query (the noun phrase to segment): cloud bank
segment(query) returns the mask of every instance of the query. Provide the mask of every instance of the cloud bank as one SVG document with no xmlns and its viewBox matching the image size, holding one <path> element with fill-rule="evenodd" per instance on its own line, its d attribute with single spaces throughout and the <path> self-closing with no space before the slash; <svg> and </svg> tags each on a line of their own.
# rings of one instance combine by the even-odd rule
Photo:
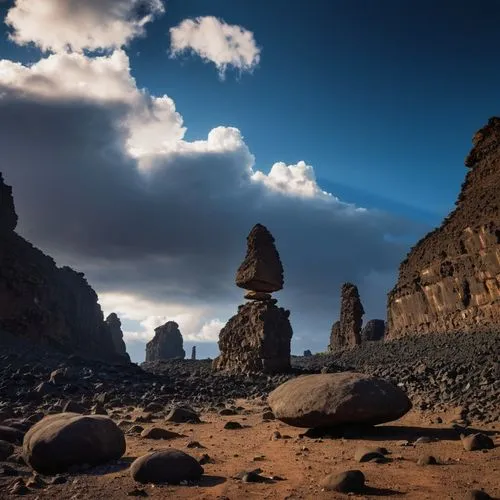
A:
<svg viewBox="0 0 500 500">
<path fill-rule="evenodd" d="M 223 79 L 226 71 L 230 67 L 237 69 L 241 72 L 251 72 L 259 63 L 261 50 L 257 45 L 252 32 L 238 25 L 230 25 L 212 16 L 183 20 L 179 25 L 170 29 L 171 41 L 171 53 L 174 57 L 186 52 L 191 52 L 199 56 L 205 61 L 214 63 L 218 70 L 220 75 Z"/>
<path fill-rule="evenodd" d="M 300 160 L 292 165 L 277 163 L 267 172 L 259 167 L 238 128 L 218 126 L 196 141 L 185 140 L 186 127 L 170 96 L 153 96 L 145 89 L 139 89 L 130 71 L 130 62 L 125 50 L 117 49 L 94 57 L 81 53 L 57 52 L 28 67 L 9 60 L 0 60 L 0 167 L 7 183 L 13 184 L 21 234 L 63 263 L 85 272 L 98 294 L 105 313 L 117 312 L 124 321 L 127 341 L 135 345 L 152 338 L 154 327 L 167 320 L 177 321 L 186 340 L 200 343 L 216 341 L 219 330 L 243 300 L 243 292 L 234 286 L 234 274 L 245 253 L 245 238 L 255 222 L 266 224 L 275 237 L 285 270 L 285 290 L 276 295 L 281 305 L 290 309 L 295 336 L 294 349 L 325 349 L 331 324 L 338 314 L 340 284 L 348 280 L 358 283 L 368 318 L 385 313 L 385 293 L 394 281 L 397 266 L 407 248 L 396 239 L 414 229 L 409 222 L 390 215 L 349 205 L 321 189 L 315 179 L 313 167 Z M 95 47 L 82 29 L 80 41 L 60 35 L 58 45 L 45 39 L 45 47 Z M 95 9 L 99 13 L 101 2 L 89 2 Z M 136 17 L 126 22 L 133 31 Z M 127 37 L 114 37 L 116 46 Z M 18 0 L 13 11 L 25 4 Z M 40 43 L 37 36 L 25 34 Z M 51 9 L 57 2 L 46 2 Z M 119 2 L 129 6 L 136 2 Z"/>
</svg>

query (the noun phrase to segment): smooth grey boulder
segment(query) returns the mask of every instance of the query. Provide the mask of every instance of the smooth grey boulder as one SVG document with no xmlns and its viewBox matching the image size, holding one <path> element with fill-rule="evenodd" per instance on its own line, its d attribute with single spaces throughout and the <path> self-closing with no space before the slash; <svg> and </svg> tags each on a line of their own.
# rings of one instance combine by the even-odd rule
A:
<svg viewBox="0 0 500 500">
<path fill-rule="evenodd" d="M 281 385 L 269 394 L 268 403 L 276 418 L 290 425 L 298 427 L 329 427 L 348 424 L 358 424 L 375 425 L 396 420 L 403 416 L 411 409 L 412 405 L 405 392 L 388 381 L 361 373 L 343 372 L 301 376 L 290 380 Z"/>
<path fill-rule="evenodd" d="M 100 415 L 85 416 L 73 413 L 61 413 L 46 417 L 32 427 L 24 437 L 23 448 L 23 456 L 27 464 L 40 473 L 53 474 L 67 471 L 70 467 L 87 464 L 93 466 L 119 459 L 125 452 L 126 444 L 124 435 L 120 428 L 108 417 Z"/>
</svg>

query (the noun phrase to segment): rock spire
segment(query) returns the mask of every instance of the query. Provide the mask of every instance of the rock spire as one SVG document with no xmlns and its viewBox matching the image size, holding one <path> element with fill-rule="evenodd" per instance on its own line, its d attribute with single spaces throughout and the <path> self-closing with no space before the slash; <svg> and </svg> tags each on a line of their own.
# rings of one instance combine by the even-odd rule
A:
<svg viewBox="0 0 500 500">
<path fill-rule="evenodd" d="M 173 321 L 169 321 L 163 325 L 156 328 L 154 337 L 146 346 L 146 362 L 157 361 L 171 359 L 185 359 L 185 352 L 183 348 L 183 338 L 177 323 Z"/>
</svg>

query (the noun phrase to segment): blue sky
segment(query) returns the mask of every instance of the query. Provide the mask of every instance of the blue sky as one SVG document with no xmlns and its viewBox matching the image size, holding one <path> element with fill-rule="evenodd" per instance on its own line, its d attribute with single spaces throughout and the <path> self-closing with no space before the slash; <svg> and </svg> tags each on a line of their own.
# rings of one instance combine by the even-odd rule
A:
<svg viewBox="0 0 500 500">
<path fill-rule="evenodd" d="M 225 322 L 240 300 L 228 280 L 244 251 L 244 237 L 257 217 L 269 223 L 296 289 L 283 292 L 283 299 L 297 316 L 294 350 L 320 350 L 338 313 L 338 293 L 342 280 L 359 281 L 368 315 L 384 317 L 385 294 L 395 282 L 398 264 L 411 245 L 452 209 L 466 172 L 463 162 L 469 150 L 473 133 L 497 112 L 500 83 L 497 34 L 500 4 L 494 1 L 336 1 L 332 0 L 253 2 L 222 0 L 168 0 L 144 26 L 143 36 L 130 36 L 126 42 L 103 40 L 98 51 L 85 51 L 105 16 L 98 10 L 110 1 L 91 3 L 73 16 L 53 16 L 49 32 L 33 6 L 22 12 L 19 7 L 27 0 L 2 2 L 2 19 L 10 12 L 13 20 L 0 37 L 0 60 L 30 64 L 54 55 L 61 70 L 55 77 L 46 67 L 39 69 L 53 84 L 50 93 L 20 75 L 2 82 L 9 96 L 26 101 L 33 118 L 48 98 L 59 121 L 65 116 L 60 106 L 87 106 L 100 116 L 93 121 L 93 132 L 111 133 L 104 126 L 117 112 L 101 95 L 106 85 L 113 89 L 117 73 L 128 86 L 117 87 L 113 102 L 120 100 L 128 107 L 139 94 L 130 77 L 134 77 L 138 88 L 143 89 L 144 109 L 132 109 L 135 117 L 156 109 L 158 96 L 169 95 L 187 130 L 184 134 L 171 111 L 164 111 L 170 150 L 155 151 L 155 165 L 163 165 L 164 173 L 159 178 L 158 199 L 142 200 L 148 223 L 140 220 L 141 241 L 153 240 L 148 244 L 121 238 L 112 262 L 101 236 L 121 222 L 110 204 L 108 221 L 95 242 L 89 237 L 77 247 L 75 240 L 38 229 L 46 217 L 56 217 L 64 228 L 64 211 L 51 194 L 37 188 L 49 172 L 62 183 L 71 166 L 41 156 L 38 166 L 3 147 L 2 170 L 15 189 L 17 207 L 23 218 L 20 232 L 59 260 L 83 270 L 97 290 L 106 313 L 121 306 L 126 329 L 152 328 L 163 303 L 166 311 L 183 310 L 188 315 L 205 300 L 208 310 L 196 309 L 200 325 L 191 327 L 193 342 L 202 342 L 200 355 L 217 353 L 213 334 L 201 335 Z M 213 61 L 207 61 L 192 51 L 171 58 L 171 28 L 209 15 L 252 34 L 260 59 L 251 72 L 229 66 L 222 79 Z M 197 254 L 207 222 L 200 220 L 208 214 L 230 250 L 219 261 L 208 253 L 184 264 L 196 274 L 181 305 L 174 291 L 185 286 L 173 268 L 160 277 L 141 264 L 153 257 L 157 260 L 173 256 L 172 239 L 182 241 L 185 256 Z M 319 190 L 306 196 L 295 189 L 270 197 L 280 189 L 268 175 L 273 164 L 297 165 L 300 160 L 313 167 L 318 187 L 349 204 L 369 209 L 365 219 L 350 225 L 341 204 L 327 214 Z M 84 80 L 92 62 L 114 53 L 123 53 L 119 68 L 106 73 L 102 89 L 95 87 L 95 102 L 60 83 L 67 77 L 70 86 Z M 263 172 L 262 181 L 270 192 L 239 192 L 230 164 Z M 98 201 L 104 181 L 90 169 L 91 159 L 78 165 Z M 58 43 L 82 43 L 76 66 L 88 68 L 69 76 L 68 54 Z M 120 302 L 116 297 L 121 294 L 147 302 L 148 314 L 131 314 L 129 300 Z M 77 42 L 66 29 L 80 15 L 89 21 Z M 202 155 L 194 141 L 207 141 L 207 134 L 218 126 L 225 129 Z M 112 179 L 126 186 L 123 192 L 133 193 L 138 184 L 115 169 Z M 121 26 L 134 26 L 139 0 L 120 0 L 120 5 L 134 7 Z M 90 127 L 78 132 L 82 152 L 93 150 Z M 174 226 L 173 219 L 186 217 L 199 239 Z M 312 267 L 301 273 L 301 258 L 332 268 L 329 274 Z M 74 212 L 87 210 L 83 190 L 73 194 Z M 37 148 L 37 137 L 20 128 L 19 136 L 30 149 Z M 366 253 L 352 258 L 352 245 L 359 245 L 366 229 Z M 301 249 L 293 233 L 308 234 L 312 244 Z M 404 244 L 384 247 L 382 234 L 388 234 Z M 176 181 L 187 191 L 177 204 L 174 199 Z M 145 161 L 146 156 L 133 158 L 125 149 L 123 164 Z M 130 335 L 130 348 L 139 354 L 144 346 Z M 319 297 L 320 290 L 333 290 L 328 300 Z M 166 234 L 163 248 L 152 236 Z M 59 13 L 60 0 L 46 0 Z M 185 152 L 177 149 L 180 140 L 189 143 Z M 215 279 L 218 293 L 207 297 Z M 61 147 L 54 127 L 54 148 Z M 313 323 L 306 311 L 313 311 L 318 323 Z M 215 161 L 211 176 L 202 174 Z M 82 231 L 92 232 L 81 218 Z M 157 137 L 148 134 L 149 148 Z M 172 204 L 162 206 L 167 193 Z M 8 40 L 8 34 L 18 35 L 17 41 Z M 12 138 L 12 122 L 5 125 Z M 371 209 L 386 211 L 383 218 Z M 209 258 L 213 276 L 206 271 Z M 306 308 L 304 295 L 311 298 Z M 185 325 L 195 325 L 193 317 Z"/>
</svg>

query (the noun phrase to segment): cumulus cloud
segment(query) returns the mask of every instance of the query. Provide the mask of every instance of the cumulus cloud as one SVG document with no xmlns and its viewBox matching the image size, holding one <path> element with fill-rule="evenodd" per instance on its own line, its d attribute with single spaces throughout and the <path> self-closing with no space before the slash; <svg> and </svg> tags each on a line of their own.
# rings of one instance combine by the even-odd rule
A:
<svg viewBox="0 0 500 500">
<path fill-rule="evenodd" d="M 261 50 L 257 45 L 252 32 L 238 25 L 230 25 L 212 16 L 183 20 L 179 25 L 170 29 L 171 41 L 171 55 L 176 56 L 185 52 L 191 52 L 201 57 L 204 61 L 214 63 L 218 70 L 221 77 L 223 78 L 228 67 L 233 67 L 242 72 L 251 72 L 259 63 Z"/>
<path fill-rule="evenodd" d="M 155 326 L 167 320 L 177 320 L 187 341 L 206 342 L 216 340 L 219 329 L 241 304 L 243 292 L 234 286 L 234 273 L 245 253 L 245 238 L 256 221 L 267 225 L 276 239 L 285 269 L 285 290 L 276 295 L 282 305 L 292 310 L 291 319 L 296 335 L 294 350 L 325 348 L 330 326 L 338 314 L 338 295 L 342 281 L 358 282 L 368 317 L 384 314 L 385 293 L 406 248 L 387 235 L 400 236 L 413 228 L 410 223 L 387 214 L 355 208 L 322 191 L 315 180 L 313 168 L 302 161 L 294 165 L 276 164 L 266 173 L 257 169 L 255 160 L 238 128 L 216 127 L 200 140 L 187 142 L 182 119 L 170 96 L 157 97 L 138 87 L 131 76 L 128 57 L 122 50 L 94 58 L 83 54 L 55 54 L 30 66 L 0 60 L 0 165 L 7 182 L 13 184 L 21 234 L 63 263 L 84 271 L 99 294 L 105 313 L 114 311 L 135 327 L 126 327 L 128 341 L 143 342 L 152 337 Z"/>
<path fill-rule="evenodd" d="M 133 38 L 144 34 L 145 25 L 164 12 L 163 0 L 16 0 L 14 6 L 8 11 L 6 22 L 12 29 L 11 39 L 21 45 L 33 43 L 45 51 L 59 52 L 69 50 L 77 51 L 116 48 L 122 47 Z"/>
</svg>

